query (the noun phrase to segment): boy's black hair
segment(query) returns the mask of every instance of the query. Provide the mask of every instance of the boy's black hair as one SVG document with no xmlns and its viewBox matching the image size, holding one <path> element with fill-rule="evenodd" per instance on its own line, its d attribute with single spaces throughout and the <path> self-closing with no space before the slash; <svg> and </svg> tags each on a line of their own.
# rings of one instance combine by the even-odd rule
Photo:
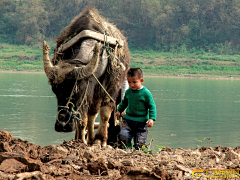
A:
<svg viewBox="0 0 240 180">
<path fill-rule="evenodd" d="M 138 77 L 140 80 L 143 76 L 142 70 L 139 68 L 131 68 L 128 70 L 127 77 L 131 77 L 138 76 Z"/>
</svg>

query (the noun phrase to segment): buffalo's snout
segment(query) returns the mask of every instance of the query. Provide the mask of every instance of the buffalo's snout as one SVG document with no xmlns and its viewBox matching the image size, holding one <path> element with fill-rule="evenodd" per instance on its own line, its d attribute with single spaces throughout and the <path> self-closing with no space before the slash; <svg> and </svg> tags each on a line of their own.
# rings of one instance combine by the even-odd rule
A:
<svg viewBox="0 0 240 180">
<path fill-rule="evenodd" d="M 55 131 L 60 132 L 71 132 L 75 130 L 76 129 L 76 125 L 74 119 L 71 115 L 71 111 L 70 113 L 68 109 L 62 109 L 58 112 L 56 121 L 55 126 Z"/>
</svg>

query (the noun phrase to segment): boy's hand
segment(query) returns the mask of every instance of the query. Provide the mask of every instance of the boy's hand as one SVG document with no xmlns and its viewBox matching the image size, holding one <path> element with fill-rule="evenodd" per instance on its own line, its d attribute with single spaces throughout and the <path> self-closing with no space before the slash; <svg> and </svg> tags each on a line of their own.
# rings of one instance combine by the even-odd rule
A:
<svg viewBox="0 0 240 180">
<path fill-rule="evenodd" d="M 118 110 L 115 114 L 115 116 L 120 117 L 121 115 L 121 114 Z"/>
<path fill-rule="evenodd" d="M 152 127 L 154 122 L 153 119 L 149 119 L 146 123 L 148 123 L 147 127 L 151 127 L 150 128 Z"/>
</svg>

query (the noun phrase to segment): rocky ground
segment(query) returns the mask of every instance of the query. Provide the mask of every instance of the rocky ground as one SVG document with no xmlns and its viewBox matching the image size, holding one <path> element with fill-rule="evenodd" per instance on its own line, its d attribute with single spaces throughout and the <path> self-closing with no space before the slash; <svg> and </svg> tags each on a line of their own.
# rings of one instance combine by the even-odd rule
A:
<svg viewBox="0 0 240 180">
<path fill-rule="evenodd" d="M 209 178 L 222 179 L 239 179 L 240 147 L 235 148 L 223 147 L 219 146 L 214 148 L 204 148 L 193 150 L 180 148 L 173 150 L 168 147 L 160 151 L 150 155 L 147 151 L 136 151 L 115 149 L 110 146 L 103 148 L 99 146 L 88 146 L 78 141 L 66 141 L 59 145 L 53 145 L 42 147 L 14 137 L 7 131 L 0 131 L 0 179 L 42 179 L 58 179 L 56 180 L 65 179 L 125 179 L 162 179 L 166 180 L 175 179 L 194 179 L 192 173 L 197 178 L 205 179 Z"/>
</svg>

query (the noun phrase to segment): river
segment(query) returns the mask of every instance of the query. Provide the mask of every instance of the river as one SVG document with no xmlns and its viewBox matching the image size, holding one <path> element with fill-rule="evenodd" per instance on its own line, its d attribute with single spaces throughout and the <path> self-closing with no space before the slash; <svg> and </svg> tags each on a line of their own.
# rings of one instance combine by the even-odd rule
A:
<svg viewBox="0 0 240 180">
<path fill-rule="evenodd" d="M 214 147 L 218 145 L 226 146 L 235 148 L 239 146 L 240 138 L 239 134 L 240 126 L 240 82 L 236 80 L 193 79 L 169 78 L 146 77 L 143 84 L 152 92 L 157 108 L 157 119 L 150 131 L 148 138 L 148 144 L 153 137 L 151 146 L 154 150 L 158 146 L 168 146 L 175 149 L 179 147 L 196 149 L 199 146 L 210 146 Z M 54 144 L 60 144 L 65 140 L 70 140 L 74 138 L 74 132 L 66 134 L 54 132 L 54 125 L 57 112 L 57 102 L 55 96 L 52 92 L 46 76 L 44 74 L 4 73 L 0 73 L 0 130 L 5 130 L 10 131 L 13 136 L 43 146 Z M 203 140 L 206 136 L 206 139 L 200 144 L 199 140 Z"/>
</svg>

